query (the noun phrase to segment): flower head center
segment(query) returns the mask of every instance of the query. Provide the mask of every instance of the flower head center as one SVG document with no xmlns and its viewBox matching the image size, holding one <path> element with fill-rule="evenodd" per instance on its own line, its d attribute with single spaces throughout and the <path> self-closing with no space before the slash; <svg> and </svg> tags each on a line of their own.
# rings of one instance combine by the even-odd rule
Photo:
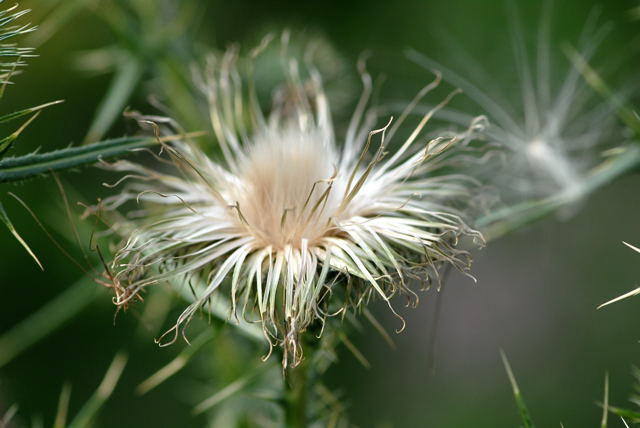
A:
<svg viewBox="0 0 640 428">
<path fill-rule="evenodd" d="M 240 167 L 241 187 L 236 195 L 243 216 L 249 231 L 257 237 L 263 244 L 281 248 L 288 245 L 299 247 L 304 239 L 312 244 L 330 231 L 333 217 L 339 204 L 339 193 L 336 188 L 336 174 L 337 156 L 331 142 L 324 141 L 320 133 L 314 130 L 304 130 L 297 126 L 292 125 L 281 130 L 270 130 L 256 137 Z"/>
</svg>

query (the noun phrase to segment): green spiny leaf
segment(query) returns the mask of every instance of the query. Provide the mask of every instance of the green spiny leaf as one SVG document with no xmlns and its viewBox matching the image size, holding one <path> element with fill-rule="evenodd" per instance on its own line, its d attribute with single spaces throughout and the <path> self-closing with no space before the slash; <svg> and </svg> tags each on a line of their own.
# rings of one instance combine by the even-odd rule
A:
<svg viewBox="0 0 640 428">
<path fill-rule="evenodd" d="M 160 138 L 146 137 L 128 137 L 109 140 L 78 147 L 74 147 L 43 153 L 34 153 L 18 157 L 7 158 L 0 160 L 0 182 L 20 181 L 26 179 L 56 171 L 94 163 L 100 160 L 122 156 L 132 150 L 152 146 L 161 142 L 173 141 L 183 137 L 191 137 L 202 135 L 201 133 L 193 133 L 182 136 L 169 136 Z"/>
</svg>

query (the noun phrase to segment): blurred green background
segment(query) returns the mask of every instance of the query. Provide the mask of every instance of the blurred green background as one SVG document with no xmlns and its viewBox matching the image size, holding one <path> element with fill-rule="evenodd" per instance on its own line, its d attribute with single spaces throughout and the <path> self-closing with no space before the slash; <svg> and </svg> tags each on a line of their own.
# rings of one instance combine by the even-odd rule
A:
<svg viewBox="0 0 640 428">
<path fill-rule="evenodd" d="M 636 173 L 609 185 L 576 208 L 572 216 L 549 218 L 476 251 L 473 271 L 478 283 L 454 274 L 441 294 L 423 292 L 419 308 L 403 310 L 408 326 L 404 333 L 394 336 L 398 349 L 391 349 L 373 329 L 366 327 L 352 339 L 372 364 L 370 369 L 363 368 L 349 352 L 340 349 L 340 363 L 329 371 L 329 384 L 340 391 L 354 424 L 361 427 L 515 427 L 520 423 L 498 350 L 506 351 L 537 426 L 594 427 L 599 423 L 604 374 L 609 371 L 612 403 L 625 405 L 633 384 L 631 366 L 639 363 L 637 317 L 640 300 L 634 299 L 597 311 L 595 306 L 640 284 L 640 256 L 622 245 L 621 240 L 640 245 L 640 176 Z M 354 64 L 365 49 L 371 51 L 369 70 L 375 76 L 386 75 L 380 99 L 390 102 L 407 100 L 432 77 L 402 55 L 409 46 L 459 70 L 465 66 L 447 40 L 455 40 L 487 68 L 497 84 L 515 92 L 512 47 L 505 4 L 498 1 L 304 2 L 198 1 L 174 2 L 198 11 L 187 26 L 199 45 L 221 50 L 233 41 L 253 45 L 265 32 L 285 27 L 326 37 L 347 65 Z M 181 341 L 168 348 L 157 348 L 152 335 L 137 325 L 141 305 L 113 320 L 114 309 L 107 291 L 87 281 L 101 296 L 57 331 L 0 368 L 0 413 L 14 403 L 21 405 L 17 424 L 29 424 L 31 415 L 51 425 L 62 383 L 72 383 L 71 412 L 75 412 L 95 389 L 117 349 L 129 351 L 129 363 L 114 394 L 101 413 L 97 427 L 203 427 L 206 419 L 190 415 L 193 404 L 206 397 L 202 367 L 225 352 L 225 338 L 211 342 L 186 372 L 141 398 L 132 389 L 187 346 Z M 82 142 L 113 75 L 88 73 L 76 67 L 79 52 L 111 45 L 119 38 L 100 16 L 108 1 L 77 1 L 89 6 L 72 15 L 51 37 L 44 40 L 23 74 L 15 78 L 0 106 L 6 112 L 62 98 L 66 102 L 46 110 L 22 136 L 12 154 L 65 147 Z M 2 185 L 0 197 L 15 225 L 46 267 L 42 273 L 5 228 L 0 230 L 0 335 L 82 277 L 83 273 L 62 254 L 7 191 L 18 194 L 78 260 L 84 257 L 73 242 L 61 195 L 52 179 L 36 179 L 16 185 Z M 637 1 L 555 1 L 552 8 L 552 48 L 555 52 L 563 40 L 576 40 L 589 14 L 599 5 L 602 23 L 612 27 L 595 60 L 613 87 L 626 90 L 639 83 L 640 21 L 633 21 L 629 12 Z M 74 218 L 82 212 L 76 200 L 92 201 L 109 193 L 99 185 L 105 180 L 104 172 L 88 168 L 59 174 L 73 189 L 69 196 Z M 518 2 L 522 25 L 528 39 L 534 40 L 540 13 L 540 1 Z M 141 111 L 149 110 L 150 77 L 159 70 L 149 68 L 126 105 Z M 70 0 L 22 0 L 22 7 L 34 9 L 27 19 L 37 25 L 50 9 Z M 119 117 L 106 136 L 115 137 L 135 131 L 136 126 Z M 384 305 L 376 305 L 376 313 L 389 331 L 398 325 Z M 431 334 L 438 298 L 442 303 L 435 337 Z M 344 80 L 357 81 L 355 67 L 345 69 Z M 431 371 L 429 356 L 432 351 L 435 365 Z M 617 419 L 610 426 L 624 426 Z"/>
</svg>

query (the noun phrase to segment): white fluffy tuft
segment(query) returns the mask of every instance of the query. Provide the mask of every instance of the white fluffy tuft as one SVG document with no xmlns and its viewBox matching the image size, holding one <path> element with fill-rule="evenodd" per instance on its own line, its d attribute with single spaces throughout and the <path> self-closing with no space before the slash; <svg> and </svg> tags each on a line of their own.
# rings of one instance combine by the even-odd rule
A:
<svg viewBox="0 0 640 428">
<path fill-rule="evenodd" d="M 269 343 L 284 346 L 285 365 L 290 357 L 295 365 L 300 359 L 299 335 L 314 322 L 358 306 L 375 294 L 388 302 L 391 296 L 402 291 L 414 295 L 407 285 L 412 278 L 427 285 L 441 263 L 451 263 L 461 269 L 468 268 L 468 254 L 453 247 L 462 234 L 480 238 L 478 233 L 466 227 L 456 206 L 463 207 L 470 196 L 471 180 L 464 176 L 443 174 L 457 145 L 464 147 L 482 122 L 473 120 L 466 132 L 427 140 L 422 131 L 434 111 L 427 113 L 394 153 L 386 155 L 388 143 L 416 103 L 412 103 L 394 124 L 372 131 L 373 115 L 366 111 L 371 88 L 369 75 L 362 75 L 365 88 L 349 128 L 338 146 L 319 73 L 311 67 L 309 80 L 300 79 L 297 63 L 288 57 L 286 93 L 278 92 L 273 110 L 266 118 L 255 102 L 247 104 L 237 71 L 235 50 L 228 51 L 219 63 L 219 68 L 211 72 L 205 89 L 210 102 L 212 128 L 225 159 L 219 164 L 189 142 L 162 148 L 175 164 L 175 173 L 163 173 L 125 161 L 116 162 L 111 168 L 131 173 L 136 178 L 119 194 L 105 201 L 104 206 L 114 210 L 130 199 L 139 201 L 143 207 L 138 220 L 115 225 L 126 240 L 111 263 L 116 281 L 128 290 L 117 297 L 117 304 L 123 305 L 147 286 L 177 277 L 189 282 L 195 293 L 192 304 L 182 313 L 171 332 L 176 336 L 197 310 L 207 304 L 218 287 L 226 286 L 234 312 L 257 313 Z M 438 83 L 438 79 L 419 93 L 416 102 Z M 237 129 L 248 116 L 251 120 L 249 129 Z"/>
</svg>

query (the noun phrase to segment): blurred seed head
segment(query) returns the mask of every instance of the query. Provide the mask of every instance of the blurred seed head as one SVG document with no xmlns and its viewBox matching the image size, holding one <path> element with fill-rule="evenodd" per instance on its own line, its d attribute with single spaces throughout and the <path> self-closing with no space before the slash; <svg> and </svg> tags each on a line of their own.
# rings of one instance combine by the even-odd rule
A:
<svg viewBox="0 0 640 428">
<path fill-rule="evenodd" d="M 503 94 L 485 89 L 496 86 L 477 81 L 475 77 L 486 73 L 477 72 L 472 78 L 464 77 L 417 52 L 411 52 L 410 56 L 419 64 L 429 68 L 437 68 L 443 71 L 445 79 L 464 90 L 467 96 L 481 108 L 488 118 L 489 124 L 484 132 L 485 139 L 501 151 L 500 167 L 491 162 L 485 173 L 488 181 L 496 185 L 504 202 L 509 204 L 549 197 L 559 197 L 573 201 L 579 200 L 588 190 L 586 183 L 588 174 L 602 162 L 602 152 L 620 144 L 623 138 L 612 104 L 601 98 L 584 80 L 579 70 L 575 68 L 551 40 L 550 27 L 550 2 L 546 2 L 540 19 L 533 52 L 528 48 L 526 37 L 518 23 L 517 13 L 512 13 L 510 19 L 515 63 L 502 65 L 502 73 L 516 72 L 520 89 L 512 96 L 503 97 L 506 88 L 502 84 Z M 608 30 L 605 26 L 596 29 L 597 14 L 592 12 L 578 43 L 578 49 L 586 60 L 591 60 Z M 562 59 L 565 69 L 551 60 L 558 57 Z M 449 112 L 454 117 L 465 120 L 467 115 Z"/>
</svg>

